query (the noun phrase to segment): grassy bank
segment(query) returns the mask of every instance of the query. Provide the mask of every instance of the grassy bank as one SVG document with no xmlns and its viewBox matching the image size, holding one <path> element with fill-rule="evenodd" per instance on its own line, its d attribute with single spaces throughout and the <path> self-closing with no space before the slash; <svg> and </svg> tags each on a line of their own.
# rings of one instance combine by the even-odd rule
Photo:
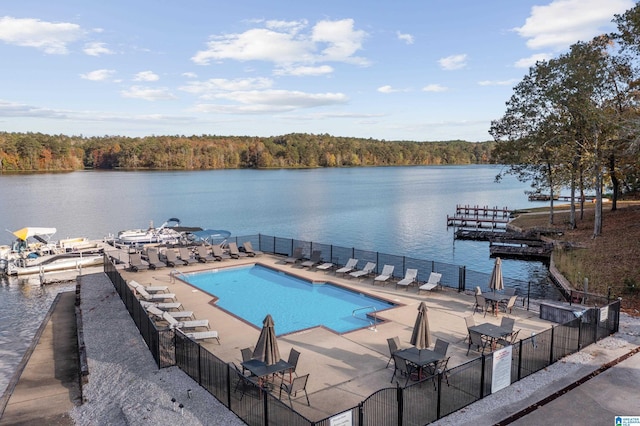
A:
<svg viewBox="0 0 640 426">
<path fill-rule="evenodd" d="M 612 212 L 609 204 L 604 204 L 602 235 L 593 239 L 594 211 L 594 204 L 585 205 L 584 217 L 580 218 L 580 213 L 577 209 L 577 229 L 569 230 L 569 205 L 556 205 L 554 211 L 554 224 L 549 224 L 548 208 L 536 209 L 526 213 L 521 213 L 512 221 L 513 225 L 525 230 L 534 229 L 555 230 L 554 239 L 563 244 L 557 244 L 553 256 L 557 267 L 576 289 L 581 289 L 585 278 L 589 279 L 589 291 L 605 295 L 610 287 L 612 296 L 623 298 L 623 307 L 629 314 L 640 314 L 640 263 L 638 259 L 640 254 L 640 201 L 624 201 L 618 203 L 618 210 Z"/>
</svg>

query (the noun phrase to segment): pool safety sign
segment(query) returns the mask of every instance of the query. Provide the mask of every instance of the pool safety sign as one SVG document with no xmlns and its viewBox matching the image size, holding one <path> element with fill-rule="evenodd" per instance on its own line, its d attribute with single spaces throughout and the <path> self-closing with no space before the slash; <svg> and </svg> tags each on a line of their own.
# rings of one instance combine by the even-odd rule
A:
<svg viewBox="0 0 640 426">
<path fill-rule="evenodd" d="M 616 416 L 615 419 L 615 426 L 640 426 L 640 417 L 638 416 Z"/>
</svg>

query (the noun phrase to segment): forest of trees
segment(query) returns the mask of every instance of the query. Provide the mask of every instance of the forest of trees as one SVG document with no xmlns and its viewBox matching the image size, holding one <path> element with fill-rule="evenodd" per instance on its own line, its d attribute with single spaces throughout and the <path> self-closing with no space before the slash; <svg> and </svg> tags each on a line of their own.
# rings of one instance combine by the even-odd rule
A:
<svg viewBox="0 0 640 426">
<path fill-rule="evenodd" d="M 460 141 L 432 142 L 389 141 L 357 138 L 337 137 L 326 134 L 291 134 L 267 138 L 243 136 L 152 136 L 136 138 L 118 136 L 80 137 L 34 133 L 0 133 L 0 172 L 11 172 L 60 171 L 84 169 L 128 169 L 193 170 L 235 168 L 304 168 L 327 167 L 427 165 L 454 164 L 478 164 L 491 162 L 491 152 L 494 142 L 475 143 Z"/>
<path fill-rule="evenodd" d="M 637 191 L 640 187 L 640 42 L 640 3 L 624 14 L 615 16 L 618 32 L 599 36 L 588 42 L 579 42 L 571 46 L 568 52 L 550 60 L 538 62 L 514 89 L 503 117 L 492 122 L 490 133 L 496 142 L 493 160 L 509 166 L 506 170 L 539 190 L 548 192 L 551 196 L 562 187 L 571 189 L 571 209 L 570 226 L 576 227 L 576 202 L 585 191 L 594 191 L 596 198 L 594 237 L 600 235 L 602 228 L 602 216 L 603 188 L 610 187 L 612 194 L 612 209 L 616 210 L 616 202 L 620 193 Z M 552 202 L 548 221 L 553 224 L 553 203 Z"/>
</svg>

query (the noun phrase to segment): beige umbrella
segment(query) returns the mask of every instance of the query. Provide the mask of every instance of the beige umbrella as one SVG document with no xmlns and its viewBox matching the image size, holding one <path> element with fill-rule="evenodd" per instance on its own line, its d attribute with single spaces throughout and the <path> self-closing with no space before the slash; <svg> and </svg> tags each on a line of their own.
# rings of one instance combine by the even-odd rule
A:
<svg viewBox="0 0 640 426">
<path fill-rule="evenodd" d="M 274 322 L 270 314 L 268 314 L 263 321 L 263 326 L 253 354 L 253 358 L 263 361 L 267 365 L 272 365 L 281 360 L 275 333 Z"/>
<path fill-rule="evenodd" d="M 490 280 L 489 284 L 489 288 L 495 292 L 497 290 L 504 290 L 504 283 L 501 265 L 501 261 L 500 257 L 497 257 L 494 266 Z"/>
<path fill-rule="evenodd" d="M 418 313 L 411 338 L 410 343 L 415 346 L 418 350 L 427 349 L 431 344 L 431 338 L 429 324 L 427 314 L 428 309 L 425 302 L 421 302 L 418 308 Z"/>
</svg>

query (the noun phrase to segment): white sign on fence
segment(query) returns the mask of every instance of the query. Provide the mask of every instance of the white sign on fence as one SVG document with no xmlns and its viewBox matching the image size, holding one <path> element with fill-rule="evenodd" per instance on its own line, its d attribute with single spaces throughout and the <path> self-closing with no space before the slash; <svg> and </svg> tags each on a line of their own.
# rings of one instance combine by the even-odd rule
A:
<svg viewBox="0 0 640 426">
<path fill-rule="evenodd" d="M 510 385 L 511 381 L 512 350 L 513 347 L 510 345 L 493 352 L 493 368 L 491 390 L 494 393 Z"/>
<path fill-rule="evenodd" d="M 353 426 L 352 411 L 350 410 L 336 415 L 330 418 L 330 426 Z"/>
</svg>

